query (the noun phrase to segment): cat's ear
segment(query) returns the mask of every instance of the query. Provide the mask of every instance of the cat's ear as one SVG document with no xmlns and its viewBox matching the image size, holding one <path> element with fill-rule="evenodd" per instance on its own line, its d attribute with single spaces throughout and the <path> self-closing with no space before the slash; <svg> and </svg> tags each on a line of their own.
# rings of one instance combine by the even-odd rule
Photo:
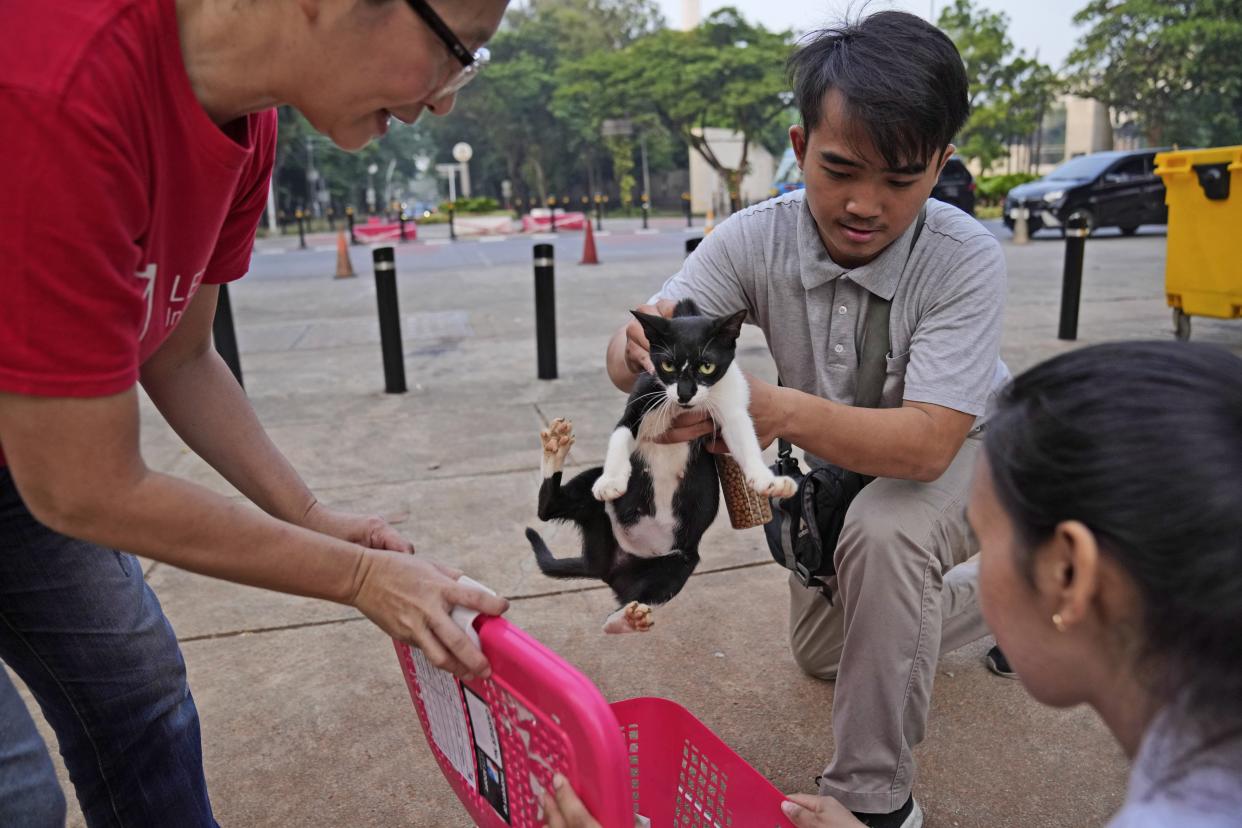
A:
<svg viewBox="0 0 1242 828">
<path fill-rule="evenodd" d="M 717 319 L 713 325 L 713 333 L 718 337 L 732 344 L 736 341 L 740 334 L 742 325 L 747 317 L 747 310 L 742 310 L 728 316 Z"/>
<path fill-rule="evenodd" d="M 631 310 L 631 314 L 640 322 L 649 342 L 665 342 L 670 334 L 670 321 L 661 316 L 644 313 L 636 310 Z"/>
</svg>

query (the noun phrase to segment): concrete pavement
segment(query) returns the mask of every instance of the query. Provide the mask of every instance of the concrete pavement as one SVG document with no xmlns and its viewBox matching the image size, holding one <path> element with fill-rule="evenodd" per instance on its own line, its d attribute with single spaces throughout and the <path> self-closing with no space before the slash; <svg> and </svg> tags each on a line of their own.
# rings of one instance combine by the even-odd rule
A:
<svg viewBox="0 0 1242 828">
<path fill-rule="evenodd" d="M 557 270 L 560 380 L 536 381 L 530 252 L 519 262 L 446 270 L 419 268 L 420 254 L 400 249 L 398 265 L 409 394 L 384 395 L 373 282 L 360 248 L 353 248 L 359 279 L 333 280 L 327 267 L 291 274 L 285 257 L 255 256 L 254 274 L 231 288 L 247 390 L 272 436 L 325 503 L 386 514 L 422 551 L 460 567 L 514 600 L 510 617 L 592 677 L 610 699 L 662 694 L 687 706 L 784 791 L 806 791 L 832 751 L 830 716 L 833 687 L 801 675 L 788 652 L 784 576 L 769 558 L 759 530 L 733 531 L 722 515 L 705 540 L 703 566 L 649 635 L 604 639 L 598 629 L 613 601 L 603 587 L 545 579 L 537 570 L 521 530 L 537 524 L 538 428 L 555 416 L 573 418 L 579 439 L 569 461 L 576 468 L 598 463 L 624 398 L 603 377 L 602 355 L 609 333 L 679 265 L 680 249 L 653 236 L 645 243 L 599 238 L 601 266 L 579 266 L 567 255 Z M 202 719 L 207 771 L 217 816 L 222 825 L 458 826 L 469 824 L 427 750 L 387 638 L 349 608 L 216 582 L 156 564 L 147 573 L 181 639 Z M 988 642 L 979 642 L 942 660 L 916 790 L 930 827 L 1102 825 L 1122 801 L 1126 768 L 1119 749 L 1090 712 L 1049 710 L 1028 698 L 1018 683 L 992 677 L 980 663 Z M 1015 372 L 1076 345 L 1121 338 L 1171 336 L 1162 287 L 1164 239 L 1158 235 L 1089 240 L 1079 343 L 1056 341 L 1063 243 L 1040 237 L 1024 248 L 1004 243 L 1011 271 L 1003 355 Z M 235 492 L 164 426 L 150 405 L 143 405 L 143 447 L 150 465 L 234 496 Z M 1194 339 L 1219 342 L 1242 354 L 1242 324 L 1195 319 Z M 738 358 L 747 370 L 772 377 L 761 334 L 748 328 Z M 575 547 L 571 531 L 546 528 L 545 538 L 562 555 Z"/>
</svg>

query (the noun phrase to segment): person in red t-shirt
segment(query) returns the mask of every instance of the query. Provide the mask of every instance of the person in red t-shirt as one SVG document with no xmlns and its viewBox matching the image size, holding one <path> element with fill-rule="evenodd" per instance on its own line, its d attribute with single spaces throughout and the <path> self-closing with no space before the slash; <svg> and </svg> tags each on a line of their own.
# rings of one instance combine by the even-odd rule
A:
<svg viewBox="0 0 1242 828">
<path fill-rule="evenodd" d="M 389 635 L 421 647 L 432 662 L 463 676 L 488 674 L 487 661 L 448 616 L 454 604 L 498 615 L 507 602 L 456 584 L 459 572 L 413 552 L 412 544 L 379 518 L 338 512 L 320 504 L 265 433 L 241 389 L 210 344 L 218 286 L 245 274 L 273 166 L 277 103 L 292 104 L 341 148 L 358 149 L 386 130 L 390 117 L 412 123 L 424 109 L 443 115 L 486 58 L 478 49 L 498 28 L 507 0 L 277 0 L 237 3 L 214 0 L 67 0 L 60 3 L 0 3 L 0 116 L 5 144 L 0 160 L 0 659 L 27 683 L 53 727 L 88 825 L 215 825 L 203 775 L 198 719 L 174 634 L 131 553 L 214 577 L 355 606 Z M 0 825 L 63 825 L 65 806 L 44 745 L 5 670 L 0 666 Z M 147 469 L 139 449 L 138 383 L 185 442 L 263 511 L 248 509 L 202 487 Z"/>
</svg>

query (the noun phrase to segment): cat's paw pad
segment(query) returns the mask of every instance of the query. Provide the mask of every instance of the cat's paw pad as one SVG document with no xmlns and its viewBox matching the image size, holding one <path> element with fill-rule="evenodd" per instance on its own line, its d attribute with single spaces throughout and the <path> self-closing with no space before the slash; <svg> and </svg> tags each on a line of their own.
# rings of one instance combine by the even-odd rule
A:
<svg viewBox="0 0 1242 828">
<path fill-rule="evenodd" d="M 571 422 L 560 417 L 551 422 L 548 428 L 541 430 L 540 437 L 543 454 L 543 464 L 545 473 L 549 473 L 562 470 L 567 454 L 575 441 Z"/>
<path fill-rule="evenodd" d="M 624 607 L 624 619 L 627 626 L 637 632 L 645 632 L 651 629 L 654 624 L 653 612 L 651 607 L 633 600 Z"/>
<path fill-rule="evenodd" d="M 748 483 L 757 494 L 767 497 L 785 498 L 793 496 L 797 489 L 797 484 L 791 478 L 784 476 L 776 476 L 766 469 L 763 473 L 748 478 Z"/>
<path fill-rule="evenodd" d="M 632 601 L 626 605 L 616 610 L 606 619 L 603 629 L 604 633 L 611 635 L 626 634 L 637 632 L 647 632 L 654 625 L 653 612 L 650 606 L 636 601 Z"/>
<path fill-rule="evenodd" d="M 607 502 L 615 500 L 622 496 L 628 489 L 628 477 L 603 475 L 595 481 L 592 487 L 592 493 L 596 500 Z"/>
<path fill-rule="evenodd" d="M 797 491 L 797 483 L 789 477 L 785 476 L 775 476 L 765 492 L 766 496 L 778 498 L 788 498 L 793 496 Z"/>
</svg>

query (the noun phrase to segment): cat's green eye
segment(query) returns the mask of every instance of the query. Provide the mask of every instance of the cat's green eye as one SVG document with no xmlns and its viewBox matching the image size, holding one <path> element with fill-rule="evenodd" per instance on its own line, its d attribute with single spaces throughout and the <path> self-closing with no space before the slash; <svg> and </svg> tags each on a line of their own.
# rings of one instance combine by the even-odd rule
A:
<svg viewBox="0 0 1242 828">
<path fill-rule="evenodd" d="M 667 361 L 661 361 L 660 366 L 661 370 L 665 372 L 671 373 L 675 371 L 675 366 L 671 362 Z"/>
<path fill-rule="evenodd" d="M 706 375 L 710 375 L 714 373 L 716 369 L 716 365 L 713 363 L 704 363 L 699 366 L 699 370 L 702 374 Z"/>
</svg>

